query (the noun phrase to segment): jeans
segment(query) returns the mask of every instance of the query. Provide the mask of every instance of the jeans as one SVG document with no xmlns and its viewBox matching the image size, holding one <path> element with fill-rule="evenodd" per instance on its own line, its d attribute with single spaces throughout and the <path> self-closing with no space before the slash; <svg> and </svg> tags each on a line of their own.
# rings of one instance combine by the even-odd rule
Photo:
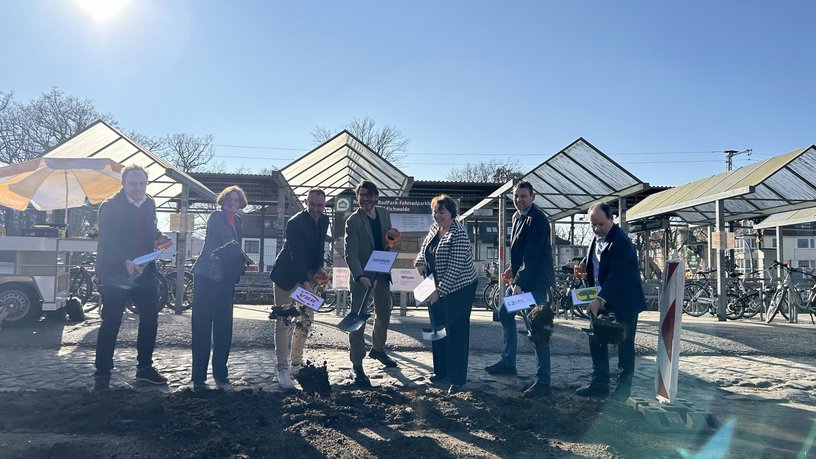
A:
<svg viewBox="0 0 816 459">
<path fill-rule="evenodd" d="M 200 275 L 194 275 L 194 292 L 192 308 L 192 377 L 193 383 L 202 383 L 206 381 L 207 369 L 210 358 L 210 351 L 212 345 L 212 376 L 218 383 L 228 380 L 227 363 L 231 346 L 233 323 L 234 281 L 228 280 L 216 281 Z"/>
<path fill-rule="evenodd" d="M 138 277 L 134 286 L 127 288 L 113 284 L 104 284 L 100 287 L 102 307 L 101 312 L 101 323 L 98 334 L 96 348 L 95 364 L 97 376 L 110 376 L 113 366 L 113 358 L 118 334 L 127 302 L 132 299 L 139 313 L 139 320 L 137 340 L 137 369 L 151 368 L 153 362 L 152 357 L 155 346 L 158 323 L 158 312 L 160 308 L 158 304 L 158 290 L 154 275 L 154 268 L 150 264 L 145 270 L 142 275 Z"/>
<path fill-rule="evenodd" d="M 502 326 L 504 347 L 501 356 L 503 362 L 513 367 L 516 367 L 517 350 L 517 329 L 515 317 L 517 312 L 508 312 L 503 304 L 499 311 L 499 320 Z M 546 342 L 535 346 L 537 361 L 537 370 L 536 375 L 539 382 L 546 385 L 550 385 L 551 368 L 550 343 Z M 547 299 L 548 290 L 533 291 L 532 294 L 537 304 L 545 304 Z"/>
<path fill-rule="evenodd" d="M 375 320 L 372 335 L 372 349 L 379 352 L 385 352 L 385 346 L 392 308 L 390 282 L 382 276 L 376 276 L 380 278 L 370 293 L 374 300 L 374 308 Z M 350 360 L 353 366 L 361 366 L 366 353 L 365 334 L 365 324 L 357 330 L 349 333 L 350 355 Z M 366 289 L 362 283 L 352 280 L 350 285 L 351 295 L 351 312 L 359 311 Z"/>
<path fill-rule="evenodd" d="M 618 375 L 619 381 L 631 383 L 634 371 L 635 355 L 634 344 L 638 317 L 635 315 L 630 318 L 617 317 L 617 321 L 624 325 L 624 336 L 622 341 L 618 345 Z M 593 367 L 592 384 L 608 385 L 610 376 L 608 350 L 608 345 L 595 342 L 590 338 L 589 344 Z"/>
</svg>

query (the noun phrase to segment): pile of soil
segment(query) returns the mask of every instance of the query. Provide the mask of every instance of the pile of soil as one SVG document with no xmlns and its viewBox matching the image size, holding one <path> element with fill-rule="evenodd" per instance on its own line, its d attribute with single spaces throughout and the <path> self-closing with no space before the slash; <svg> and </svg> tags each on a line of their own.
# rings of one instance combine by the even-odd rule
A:
<svg viewBox="0 0 816 459">
<path fill-rule="evenodd" d="M 483 456 L 492 457 L 677 457 L 676 438 L 649 432 L 641 417 L 628 408 L 560 392 L 547 399 L 535 399 L 466 392 L 451 396 L 430 385 L 412 390 L 385 388 L 363 391 L 347 387 L 334 388 L 330 395 L 312 395 L 304 392 L 272 393 L 253 388 L 234 392 L 208 391 L 201 393 L 184 390 L 168 394 L 151 391 L 115 390 L 98 393 L 75 391 L 0 392 L 0 447 L 3 457 L 45 458 L 50 457 L 368 457 L 382 456 L 439 457 Z"/>
</svg>

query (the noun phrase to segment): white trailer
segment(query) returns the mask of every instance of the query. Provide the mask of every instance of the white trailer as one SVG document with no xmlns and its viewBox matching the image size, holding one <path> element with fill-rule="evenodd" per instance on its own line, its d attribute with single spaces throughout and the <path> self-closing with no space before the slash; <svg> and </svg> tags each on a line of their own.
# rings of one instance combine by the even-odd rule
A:
<svg viewBox="0 0 816 459">
<path fill-rule="evenodd" d="M 35 321 L 45 312 L 58 310 L 65 307 L 70 295 L 70 275 L 69 252 L 94 252 L 97 248 L 97 241 L 93 239 L 64 239 L 52 237 L 37 237 L 3 236 L 0 240 L 0 304 L 3 308 L 1 325 L 8 326 L 20 325 Z"/>
</svg>

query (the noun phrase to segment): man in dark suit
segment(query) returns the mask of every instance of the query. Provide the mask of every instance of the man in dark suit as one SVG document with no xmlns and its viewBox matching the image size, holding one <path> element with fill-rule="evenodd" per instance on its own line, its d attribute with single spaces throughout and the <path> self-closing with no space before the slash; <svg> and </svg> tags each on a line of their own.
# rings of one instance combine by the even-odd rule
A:
<svg viewBox="0 0 816 459">
<path fill-rule="evenodd" d="M 624 325 L 624 338 L 618 345 L 618 383 L 614 395 L 616 399 L 624 400 L 630 396 L 634 367 L 635 356 L 634 345 L 638 314 L 646 308 L 635 247 L 627 235 L 614 221 L 610 206 L 602 203 L 593 205 L 587 213 L 595 237 L 584 260 L 579 265 L 577 271 L 586 274 L 588 286 L 601 286 L 599 297 L 591 302 L 586 310 L 595 318 L 599 313 L 615 313 L 617 320 Z M 608 345 L 597 341 L 594 337 L 590 337 L 589 343 L 593 367 L 592 379 L 589 385 L 579 388 L 576 392 L 580 396 L 607 395 L 609 390 L 609 372 Z"/>
<path fill-rule="evenodd" d="M 133 260 L 158 248 L 167 248 L 172 242 L 157 229 L 155 203 L 146 193 L 148 178 L 146 170 L 142 166 L 128 165 L 122 171 L 122 190 L 101 204 L 99 211 L 99 239 L 96 271 L 100 284 L 102 306 L 101 315 L 102 320 L 97 338 L 94 380 L 94 390 L 109 389 L 115 345 L 127 300 L 132 300 L 139 312 L 139 323 L 137 339 L 137 380 L 155 384 L 164 384 L 168 381 L 153 366 L 152 356 L 156 342 L 158 313 L 160 308 L 155 273 L 155 263 L 151 261 L 143 265 L 136 264 Z"/>
<path fill-rule="evenodd" d="M 502 276 L 510 279 L 514 295 L 531 292 L 537 304 L 546 304 L 549 288 L 554 284 L 554 268 L 550 238 L 550 226 L 547 218 L 540 208 L 534 204 L 535 195 L 531 182 L 522 181 L 517 184 L 514 190 L 514 203 L 517 210 L 513 217 L 511 241 L 511 265 Z M 502 325 L 504 346 L 500 362 L 484 368 L 488 373 L 516 375 L 517 335 L 515 312 L 510 312 L 502 305 L 499 311 L 499 318 Z M 544 396 L 550 394 L 550 349 L 548 341 L 536 344 L 536 352 L 538 363 L 535 383 L 525 390 L 524 395 L 528 397 Z"/>
<path fill-rule="evenodd" d="M 365 180 L 358 184 L 356 191 L 359 208 L 346 220 L 345 233 L 345 258 L 350 271 L 351 311 L 359 311 L 366 290 L 370 289 L 374 300 L 375 320 L 372 336 L 372 348 L 368 356 L 379 361 L 387 367 L 396 367 L 397 363 L 385 353 L 385 345 L 392 307 L 389 275 L 364 272 L 364 268 L 374 250 L 382 251 L 388 250 L 385 240 L 387 234 L 396 237 L 397 230 L 391 227 L 390 213 L 386 209 L 377 206 L 378 190 L 375 183 Z M 362 363 L 365 353 L 364 326 L 349 334 L 350 357 L 355 375 L 355 384 L 363 388 L 371 387 L 370 381 L 363 369 Z"/>
<path fill-rule="evenodd" d="M 321 188 L 313 188 L 308 191 L 305 201 L 306 209 L 291 218 L 286 225 L 286 237 L 283 248 L 277 257 L 270 276 L 274 284 L 275 305 L 281 306 L 291 303 L 290 296 L 298 286 L 312 292 L 315 278 L 328 277 L 323 270 L 326 236 L 330 219 L 324 214 L 326 195 Z M 279 386 L 285 389 L 294 389 L 291 375 L 296 375 L 302 366 L 303 351 L 314 316 L 314 310 L 306 307 L 305 314 L 290 321 L 282 318 L 276 319 L 275 342 Z"/>
</svg>

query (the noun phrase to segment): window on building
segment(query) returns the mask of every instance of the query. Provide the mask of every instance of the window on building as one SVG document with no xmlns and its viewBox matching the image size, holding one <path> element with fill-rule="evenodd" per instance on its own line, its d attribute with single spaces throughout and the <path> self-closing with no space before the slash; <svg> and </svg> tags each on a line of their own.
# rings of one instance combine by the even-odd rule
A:
<svg viewBox="0 0 816 459">
<path fill-rule="evenodd" d="M 796 239 L 797 243 L 797 248 L 802 249 L 811 249 L 816 248 L 816 241 L 812 238 L 798 238 Z"/>
<path fill-rule="evenodd" d="M 260 241 L 258 240 L 244 240 L 244 251 L 248 254 L 259 253 L 260 251 Z"/>
<path fill-rule="evenodd" d="M 498 259 L 498 248 L 496 247 L 488 247 L 486 253 L 486 258 L 489 260 L 494 260 Z"/>
<path fill-rule="evenodd" d="M 772 248 L 776 248 L 777 246 L 777 239 L 774 237 L 775 238 L 771 238 L 771 242 L 770 247 Z"/>
</svg>

